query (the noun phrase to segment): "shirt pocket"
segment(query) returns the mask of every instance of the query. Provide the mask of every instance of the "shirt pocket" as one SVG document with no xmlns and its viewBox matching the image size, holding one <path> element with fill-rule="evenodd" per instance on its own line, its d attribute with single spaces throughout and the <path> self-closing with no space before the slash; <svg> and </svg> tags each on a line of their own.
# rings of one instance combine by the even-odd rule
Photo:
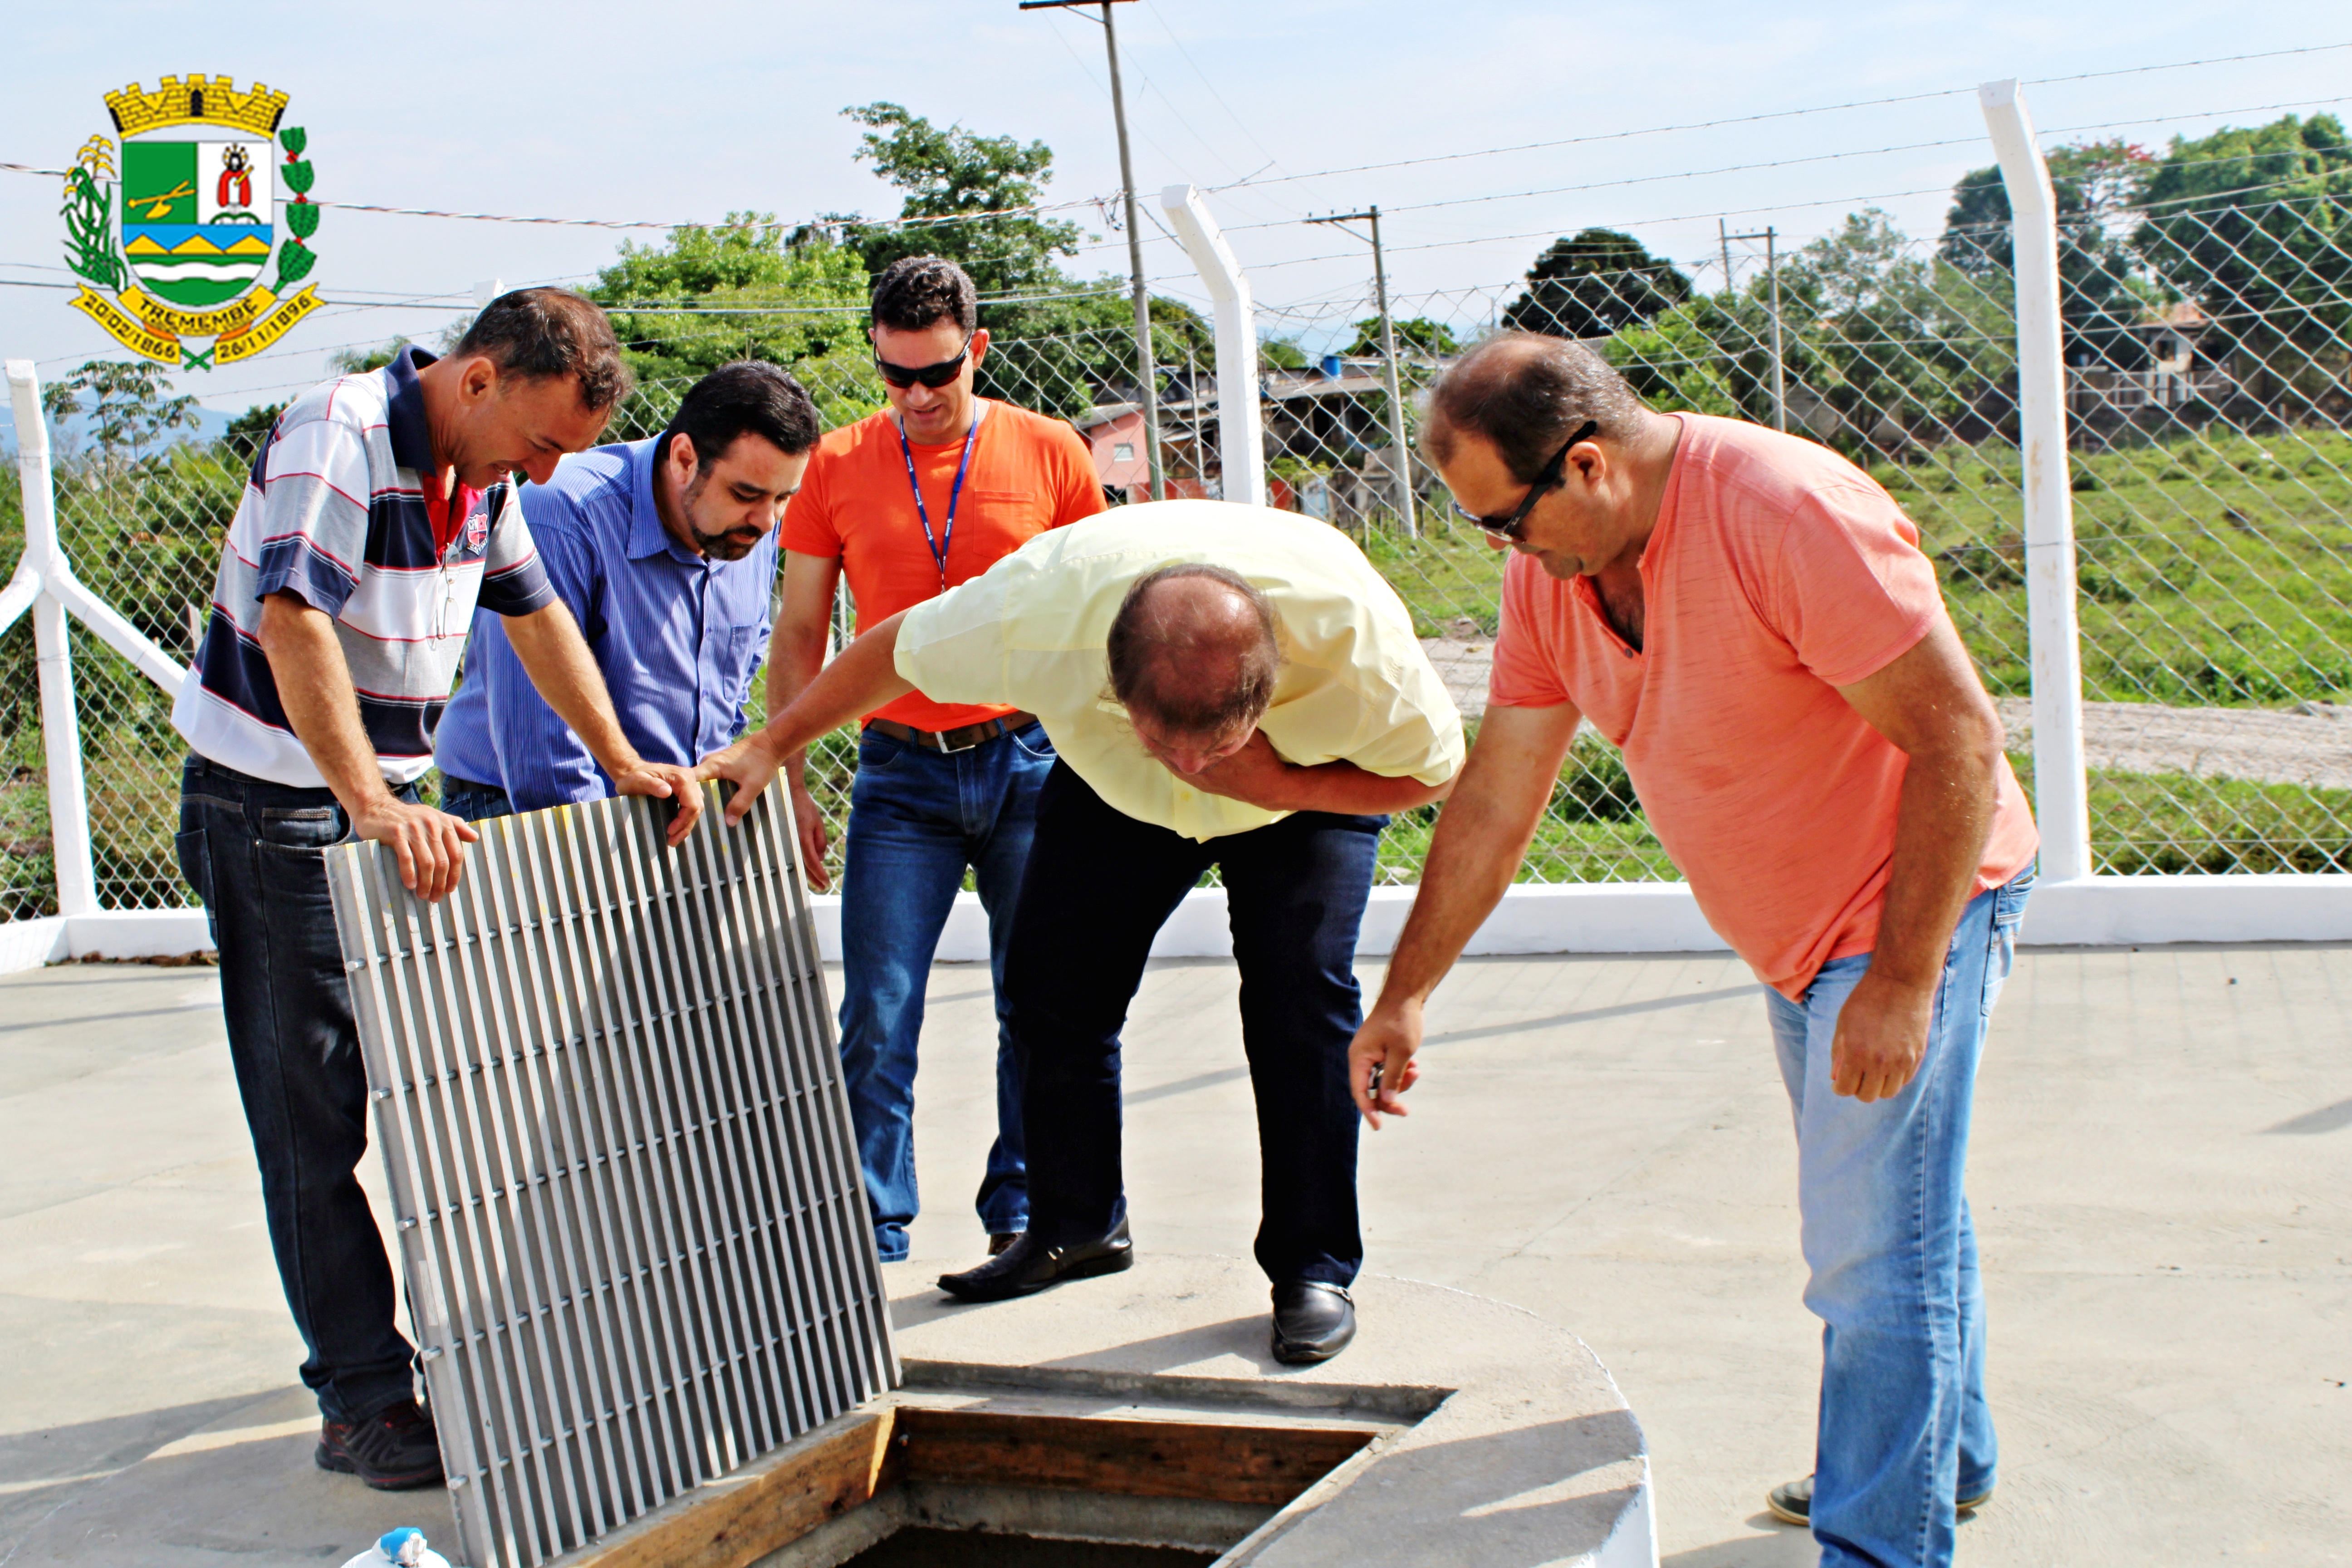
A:
<svg viewBox="0 0 2352 1568">
<path fill-rule="evenodd" d="M 715 673 L 729 705 L 740 718 L 751 694 L 751 686 L 765 650 L 766 626 L 756 625 L 724 626 L 715 628 Z"/>
<path fill-rule="evenodd" d="M 993 564 L 996 558 L 1045 530 L 1052 521 L 1050 510 L 1042 496 L 1019 491 L 967 489 L 957 509 L 957 532 L 989 552 L 983 559 L 972 563 L 974 575 Z M 934 527 L 940 525 L 940 517 L 934 513 Z M 965 563 L 959 558 L 953 564 L 961 567 Z"/>
</svg>

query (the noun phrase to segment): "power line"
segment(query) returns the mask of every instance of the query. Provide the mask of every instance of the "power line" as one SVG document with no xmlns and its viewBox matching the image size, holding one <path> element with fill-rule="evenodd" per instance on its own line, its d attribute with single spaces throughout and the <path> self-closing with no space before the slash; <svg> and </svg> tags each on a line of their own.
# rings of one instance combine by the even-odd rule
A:
<svg viewBox="0 0 2352 1568">
<path fill-rule="evenodd" d="M 675 231 L 684 229 L 721 229 L 739 226 L 725 220 L 663 221 L 530 216 L 415 208 L 385 205 L 318 200 L 308 205 L 325 209 L 418 217 L 531 226 L 573 226 L 614 230 Z M 1037 204 L 940 216 L 851 220 L 860 228 L 898 229 L 954 225 L 997 217 L 1032 216 L 1084 209 L 1096 205 L 1091 197 L 1059 203 Z M 0 161 L 0 171 L 61 178 L 70 171 Z M 805 226 L 802 222 L 774 221 L 740 226 L 769 230 L 793 230 Z M 816 220 L 808 220 L 807 226 L 818 226 Z"/>
<path fill-rule="evenodd" d="M 1646 175 L 1486 195 L 1445 198 L 1423 203 L 1397 205 L 1386 210 L 1391 214 L 1423 211 L 1544 195 L 1551 195 L 1738 173 L 1758 172 L 1856 158 L 1982 143 L 1980 134 L 1846 152 L 1807 155 L 1693 171 Z M 2348 101 L 2343 97 L 2267 104 L 2047 129 L 2037 133 L 2043 138 L 2132 126 L 2168 123 L 2188 119 L 2267 112 L 2285 109 L 2318 107 Z M 1272 223 L 1234 225 L 1228 232 L 1283 226 Z"/>
<path fill-rule="evenodd" d="M 1584 145 L 1681 132 L 1758 123 L 1818 114 L 1930 100 L 1971 92 L 1973 88 L 1959 88 L 1700 121 L 1689 122 L 1380 163 L 1299 174 L 1286 174 L 1254 182 L 1262 184 L 1294 182 L 1518 153 Z M 2352 43 L 2339 43 L 2146 66 L 2030 80 L 2026 85 L 2044 85 L 2302 55 L 2352 48 Z"/>
</svg>

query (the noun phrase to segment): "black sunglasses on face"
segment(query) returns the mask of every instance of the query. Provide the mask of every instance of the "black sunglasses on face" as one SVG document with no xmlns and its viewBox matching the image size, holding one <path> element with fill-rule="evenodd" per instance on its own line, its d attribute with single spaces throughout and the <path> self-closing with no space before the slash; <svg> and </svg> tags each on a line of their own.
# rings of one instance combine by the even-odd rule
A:
<svg viewBox="0 0 2352 1568">
<path fill-rule="evenodd" d="M 919 383 L 930 389 L 942 388 L 956 379 L 962 368 L 970 349 L 971 341 L 968 337 L 965 346 L 952 358 L 920 367 L 907 367 L 895 364 L 876 355 L 875 363 L 885 380 L 893 387 L 904 389 Z"/>
<path fill-rule="evenodd" d="M 1563 476 L 1565 458 L 1573 447 L 1593 437 L 1598 431 L 1597 421 L 1588 420 L 1577 430 L 1545 466 L 1516 510 L 1507 516 L 1484 516 L 1471 512 L 1456 500 L 1454 504 L 1456 514 L 1487 532 L 1514 542 L 1522 539 L 1525 520 L 1540 496 L 1560 484 Z"/>
</svg>

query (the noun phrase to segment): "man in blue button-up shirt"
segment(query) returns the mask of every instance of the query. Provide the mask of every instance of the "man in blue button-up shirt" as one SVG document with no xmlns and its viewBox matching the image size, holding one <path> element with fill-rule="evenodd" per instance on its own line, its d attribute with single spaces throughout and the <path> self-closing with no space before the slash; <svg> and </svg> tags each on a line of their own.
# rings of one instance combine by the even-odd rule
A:
<svg viewBox="0 0 2352 1568">
<path fill-rule="evenodd" d="M 647 761 L 692 763 L 740 733 L 751 680 L 767 644 L 777 557 L 776 525 L 820 434 L 817 415 L 801 385 L 773 364 L 740 361 L 711 373 L 688 391 L 668 429 L 654 439 L 605 446 L 562 463 L 548 484 L 526 486 L 520 502 L 551 584 L 578 623 L 608 686 L 625 733 Z M 581 742 L 539 696 L 494 616 L 478 616 L 460 687 L 434 733 L 435 758 L 444 775 L 444 809 L 468 821 L 610 795 L 611 783 Z"/>
</svg>

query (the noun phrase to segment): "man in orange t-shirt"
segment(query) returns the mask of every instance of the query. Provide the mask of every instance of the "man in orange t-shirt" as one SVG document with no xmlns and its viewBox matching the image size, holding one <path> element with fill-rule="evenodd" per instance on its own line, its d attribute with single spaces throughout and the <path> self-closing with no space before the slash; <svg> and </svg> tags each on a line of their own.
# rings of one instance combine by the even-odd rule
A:
<svg viewBox="0 0 2352 1568">
<path fill-rule="evenodd" d="M 784 583 L 771 647 L 768 711 L 781 713 L 818 672 L 827 649 L 835 585 L 845 572 L 861 627 L 874 625 L 983 573 L 1040 532 L 1102 512 L 1106 503 L 1088 448 L 1068 424 L 974 395 L 974 373 L 989 349 L 971 279 L 950 261 L 919 256 L 896 261 L 874 285 L 870 333 L 890 407 L 823 437 L 783 521 Z M 919 1209 L 912 1138 L 912 1093 L 929 965 L 968 867 L 989 920 L 999 1023 L 998 1130 L 976 1204 L 994 1253 L 1027 1228 L 1028 1205 L 1021 1126 L 1021 1082 L 1003 994 L 1004 947 L 1034 829 L 1035 797 L 1055 754 L 1034 716 L 1004 707 L 940 704 L 914 692 L 865 717 L 846 834 L 841 924 L 844 967 L 840 1047 L 877 1246 L 885 1262 L 907 1257 L 907 1229 Z M 816 887 L 824 888 L 825 826 L 805 784 L 803 753 L 786 762 L 804 862 Z"/>
<path fill-rule="evenodd" d="M 1996 1439 L 1984 1395 L 1984 1301 L 1962 1177 L 1976 1067 L 2032 879 L 2037 831 L 2002 750 L 2001 724 L 1948 617 L 1916 529 L 1874 480 L 1827 447 L 1735 420 L 1649 411 L 1600 356 L 1563 340 L 1513 333 L 1489 340 L 1452 365 L 1433 390 L 1423 441 L 1465 516 L 1510 550 L 1487 713 L 1434 836 L 1413 910 L 1349 1058 L 1352 1092 L 1374 1127 L 1415 1079 L 1424 1000 L 1510 882 L 1582 720 L 1620 747 L 1648 819 L 1710 923 L 1763 981 L 1779 1062 L 1796 1114 L 1807 1306 L 1825 1322 L 1814 1475 L 1773 1489 L 1770 1511 L 1814 1530 L 1824 1564 L 1949 1564 L 1956 1514 L 1984 1503 L 1993 1488 Z"/>
</svg>

